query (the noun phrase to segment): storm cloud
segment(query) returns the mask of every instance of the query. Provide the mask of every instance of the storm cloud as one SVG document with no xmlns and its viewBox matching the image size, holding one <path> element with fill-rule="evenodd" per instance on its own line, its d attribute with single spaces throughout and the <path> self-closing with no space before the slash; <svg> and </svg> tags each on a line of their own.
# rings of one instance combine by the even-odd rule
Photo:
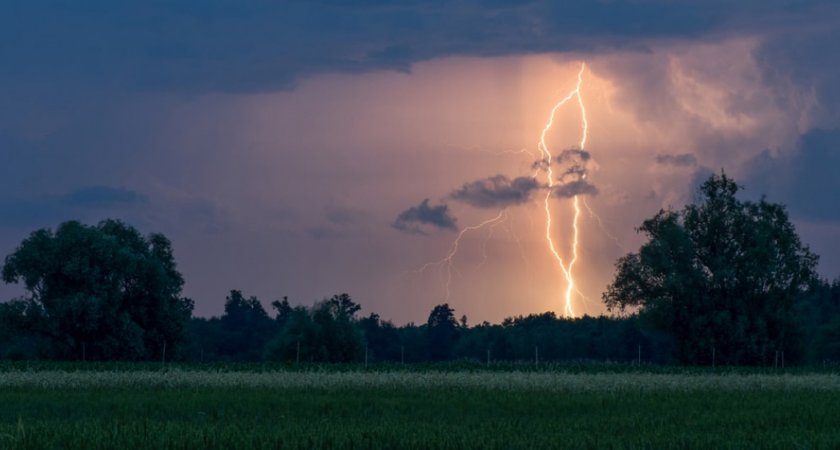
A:
<svg viewBox="0 0 840 450">
<path fill-rule="evenodd" d="M 770 151 L 761 152 L 750 164 L 751 169 L 744 183 L 746 192 L 755 197 L 766 194 L 768 201 L 786 203 L 794 216 L 820 222 L 831 222 L 840 220 L 840 202 L 837 198 L 840 187 L 840 179 L 837 175 L 837 171 L 840 166 L 840 128 L 812 130 L 802 137 L 796 151 L 773 155 Z"/>
<path fill-rule="evenodd" d="M 541 188 L 536 179 L 531 177 L 517 177 L 512 180 L 502 174 L 467 183 L 450 194 L 450 198 L 479 208 L 502 208 L 517 205 L 529 201 L 533 192 Z"/>
<path fill-rule="evenodd" d="M 675 2 L 664 0 L 595 2 L 584 0 L 561 2 L 504 0 L 488 2 L 474 0 L 455 3 L 356 1 L 346 5 L 338 2 L 246 2 L 223 0 L 208 5 L 198 2 L 129 1 L 100 3 L 83 9 L 72 3 L 52 1 L 9 1 L 0 8 L 0 39 L 17 44 L 0 49 L 0 55 L 12 70 L 0 72 L 0 80 L 12 77 L 40 82 L 52 77 L 114 89 L 213 91 L 259 91 L 292 86 L 300 77 L 325 72 L 355 72 L 380 69 L 407 71 L 417 61 L 456 55 L 496 56 L 523 53 L 562 51 L 608 51 L 618 49 L 644 50 L 651 38 L 692 38 L 735 31 L 750 32 L 787 25 L 796 19 L 820 18 L 837 11 L 834 2 L 813 1 L 793 6 L 774 0 Z M 42 33 L 43 23 L 49 23 L 50 34 Z"/>
<path fill-rule="evenodd" d="M 584 163 L 588 162 L 591 158 L 591 153 L 585 150 L 581 149 L 576 149 L 572 148 L 563 150 L 560 154 L 556 156 L 555 161 L 559 164 L 563 164 L 572 161 L 578 160 Z"/>
<path fill-rule="evenodd" d="M 711 0 L 696 2 L 670 0 L 390 2 L 380 0 L 284 2 L 221 0 L 211 2 L 10 0 L 0 3 L 0 38 L 13 44 L 0 47 L 0 228 L 0 246 L 8 252 L 33 229 L 72 219 L 122 218 L 146 231 L 162 231 L 174 241 L 186 280 L 185 294 L 196 299 L 198 315 L 220 314 L 226 290 L 246 284 L 262 297 L 282 294 L 304 303 L 338 289 L 357 293 L 367 307 L 399 320 L 416 320 L 428 312 L 431 286 L 397 298 L 395 274 L 447 247 L 457 225 L 472 225 L 486 218 L 489 208 L 514 204 L 535 193 L 526 181 L 460 183 L 493 173 L 525 174 L 554 167 L 554 198 L 599 194 L 590 204 L 622 241 L 635 239 L 631 228 L 658 207 L 690 200 L 684 193 L 710 173 L 701 163 L 732 174 L 752 193 L 787 203 L 793 217 L 817 222 L 835 234 L 808 242 L 820 254 L 839 254 L 837 201 L 837 125 L 840 121 L 840 50 L 827 43 L 840 41 L 840 3 L 833 0 Z M 533 148 L 555 97 L 572 87 L 580 60 L 587 64 L 582 87 L 591 126 L 590 155 L 566 153 L 535 163 L 519 154 L 502 157 L 451 147 Z M 490 320 L 543 308 L 545 304 L 504 301 L 501 293 L 528 301 L 543 295 L 528 291 L 513 277 L 490 282 L 500 298 L 487 299 L 466 288 L 458 310 Z M 577 111 L 561 109 L 549 138 L 557 151 L 578 141 Z M 613 255 L 591 253 L 603 259 L 585 270 L 608 275 Z M 413 203 L 431 193 L 445 196 L 447 204 Z M 431 239 L 404 239 L 388 227 L 410 234 L 437 234 Z M 594 293 L 608 281 L 592 274 L 587 292 Z M 524 236 L 533 231 L 515 217 L 508 223 Z M 836 277 L 840 262 L 836 257 L 824 274 Z M 364 213 L 340 206 L 363 205 Z M 0 288 L 0 300 L 13 296 Z"/>
<path fill-rule="evenodd" d="M 584 195 L 593 196 L 598 194 L 598 189 L 586 180 L 581 179 L 555 186 L 553 189 L 553 195 L 562 198 L 569 198 L 580 195 Z"/>
<path fill-rule="evenodd" d="M 392 225 L 393 228 L 405 233 L 412 234 L 427 235 L 422 226 L 430 226 L 439 229 L 457 231 L 456 218 L 450 213 L 448 205 L 442 204 L 434 206 L 430 206 L 428 197 L 418 205 L 407 209 L 400 213 Z"/>
</svg>

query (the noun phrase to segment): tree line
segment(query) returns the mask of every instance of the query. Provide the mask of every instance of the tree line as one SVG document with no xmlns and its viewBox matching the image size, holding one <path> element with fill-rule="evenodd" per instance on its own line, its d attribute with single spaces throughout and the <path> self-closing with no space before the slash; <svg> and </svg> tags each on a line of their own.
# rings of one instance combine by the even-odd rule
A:
<svg viewBox="0 0 840 450">
<path fill-rule="evenodd" d="M 424 323 L 398 326 L 374 313 L 361 314 L 362 306 L 344 292 L 311 304 L 294 306 L 285 298 L 274 300 L 268 312 L 260 300 L 233 289 L 227 297 L 223 315 L 211 318 L 192 317 L 193 301 L 180 295 L 184 280 L 177 270 L 170 241 L 160 233 L 144 236 L 130 225 L 111 219 L 90 226 L 73 221 L 31 233 L 5 261 L 1 275 L 5 282 L 22 284 L 27 294 L 0 304 L 0 358 L 78 360 L 146 360 L 328 362 L 415 362 L 461 360 L 488 361 L 606 361 L 716 365 L 816 364 L 840 359 L 840 280 L 830 282 L 815 275 L 817 257 L 800 241 L 783 205 L 739 200 L 737 184 L 723 173 L 711 177 L 699 188 L 696 202 L 680 210 L 662 210 L 637 229 L 649 239 L 637 252 L 627 254 L 616 262 L 616 276 L 602 297 L 613 315 L 570 319 L 556 317 L 552 312 L 507 318 L 499 324 L 471 324 L 446 303 L 435 306 Z"/>
</svg>

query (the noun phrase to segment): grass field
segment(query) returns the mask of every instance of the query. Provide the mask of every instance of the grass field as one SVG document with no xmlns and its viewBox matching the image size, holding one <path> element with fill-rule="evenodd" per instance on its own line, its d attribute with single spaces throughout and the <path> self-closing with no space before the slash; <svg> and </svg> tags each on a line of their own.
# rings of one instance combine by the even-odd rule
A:
<svg viewBox="0 0 840 450">
<path fill-rule="evenodd" d="M 163 371 L 150 365 L 97 366 L 51 365 L 26 368 L 0 366 L 0 448 L 531 448 L 840 448 L 840 376 L 827 371 L 786 373 L 767 371 L 700 371 L 676 369 L 650 371 L 565 368 L 486 370 L 478 368 L 428 367 L 414 369 L 310 368 L 301 371 L 261 367 L 219 367 L 209 370 L 188 366 Z"/>
</svg>

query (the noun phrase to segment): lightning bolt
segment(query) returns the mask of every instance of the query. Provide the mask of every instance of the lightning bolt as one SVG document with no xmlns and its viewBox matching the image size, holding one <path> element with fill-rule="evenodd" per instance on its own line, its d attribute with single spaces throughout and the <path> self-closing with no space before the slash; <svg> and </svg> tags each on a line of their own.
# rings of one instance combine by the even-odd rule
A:
<svg viewBox="0 0 840 450">
<path fill-rule="evenodd" d="M 610 232 L 603 223 L 602 219 L 595 213 L 584 199 L 583 204 L 589 213 L 590 217 L 594 218 L 602 232 L 610 239 L 614 242 L 616 246 L 626 253 L 630 250 L 620 242 L 619 239 L 612 234 Z"/>
<path fill-rule="evenodd" d="M 494 234 L 496 227 L 501 224 L 507 221 L 508 217 L 508 214 L 506 210 L 503 210 L 502 213 L 503 217 L 499 220 L 493 222 L 489 224 L 489 231 L 484 240 L 482 244 L 482 258 L 481 262 L 477 265 L 473 271 L 473 274 L 477 273 L 484 265 L 488 259 L 487 248 L 487 244 L 492 238 Z"/>
<path fill-rule="evenodd" d="M 494 227 L 506 219 L 506 210 L 501 210 L 496 216 L 479 223 L 479 224 L 466 227 L 461 230 L 454 241 L 447 256 L 440 260 L 428 263 L 411 272 L 421 274 L 431 267 L 446 267 L 446 278 L 443 284 L 445 289 L 445 301 L 449 301 L 451 294 L 451 286 L 453 266 L 454 259 L 458 252 L 461 240 L 467 232 L 478 230 L 487 226 L 492 226 Z"/>
<path fill-rule="evenodd" d="M 562 292 L 564 303 L 564 317 L 575 317 L 572 295 L 576 294 L 584 301 L 588 300 L 576 285 L 573 270 L 579 258 L 581 200 L 592 217 L 596 218 L 603 231 L 619 245 L 618 240 L 607 232 L 599 217 L 592 211 L 588 204 L 577 195 L 572 196 L 572 203 L 574 211 L 572 223 L 571 257 L 566 264 L 552 237 L 552 212 L 550 199 L 554 191 L 555 179 L 552 166 L 553 158 L 546 140 L 548 132 L 552 129 L 557 111 L 575 98 L 581 115 L 581 137 L 578 149 L 584 150 L 588 136 L 588 123 L 581 91 L 586 64 L 582 63 L 577 75 L 577 82 L 574 89 L 554 105 L 542 130 L 538 144 L 538 152 L 541 159 L 535 163 L 533 177 L 537 177 L 541 171 L 546 173 L 548 190 L 541 203 L 546 215 L 545 226 L 545 238 L 549 249 L 565 279 L 565 288 Z M 460 247 L 461 240 L 467 233 L 487 227 L 491 227 L 482 245 L 482 260 L 475 269 L 476 273 L 487 260 L 486 244 L 493 237 L 494 229 L 508 219 L 507 210 L 503 209 L 494 217 L 474 225 L 463 228 L 458 234 L 445 257 L 437 261 L 430 262 L 411 272 L 421 274 L 430 268 L 437 267 L 439 271 L 446 266 L 446 278 L 441 284 L 445 291 L 445 300 L 449 300 L 451 293 L 452 272 L 458 270 L 454 266 L 454 261 Z M 497 155 L 510 154 L 514 155 L 523 154 L 534 156 L 528 149 L 498 151 Z M 519 238 L 506 225 L 507 232 L 514 236 L 524 262 L 528 263 Z M 585 171 L 580 178 L 586 179 Z M 528 215 L 533 227 L 533 219 Z"/>
<path fill-rule="evenodd" d="M 543 200 L 543 204 L 546 215 L 545 237 L 550 251 L 557 263 L 566 280 L 566 288 L 564 292 L 564 316 L 569 317 L 575 317 L 572 301 L 572 293 L 577 292 L 573 272 L 573 268 L 578 259 L 578 251 L 580 230 L 578 225 L 581 211 L 577 194 L 573 198 L 574 215 L 573 217 L 572 256 L 567 265 L 558 251 L 551 234 L 552 226 L 552 214 L 549 200 L 553 192 L 554 180 L 552 165 L 552 155 L 546 142 L 546 135 L 553 126 L 556 113 L 559 109 L 571 100 L 576 98 L 581 114 L 582 134 L 579 146 L 582 151 L 585 147 L 588 134 L 588 125 L 585 108 L 581 94 L 581 88 L 583 80 L 583 76 L 586 66 L 583 62 L 577 76 L 577 83 L 574 89 L 566 96 L 555 104 L 551 110 L 548 120 L 541 133 L 538 147 L 546 164 L 545 168 L 547 175 L 548 190 Z"/>
</svg>

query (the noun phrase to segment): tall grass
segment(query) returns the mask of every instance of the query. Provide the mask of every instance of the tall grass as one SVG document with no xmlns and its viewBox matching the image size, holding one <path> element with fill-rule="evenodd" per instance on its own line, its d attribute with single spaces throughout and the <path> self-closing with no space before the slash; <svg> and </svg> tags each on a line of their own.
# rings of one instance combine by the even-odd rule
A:
<svg viewBox="0 0 840 450">
<path fill-rule="evenodd" d="M 90 370 L 53 366 L 49 371 L 10 367 L 0 373 L 0 449 L 60 448 L 75 449 L 133 448 L 213 449 L 218 448 L 632 448 L 840 448 L 840 376 L 829 373 L 793 374 L 714 372 L 663 373 L 578 371 L 378 370 L 324 368 L 303 370 L 199 370 L 181 367 L 160 371 L 147 366 Z"/>
</svg>

